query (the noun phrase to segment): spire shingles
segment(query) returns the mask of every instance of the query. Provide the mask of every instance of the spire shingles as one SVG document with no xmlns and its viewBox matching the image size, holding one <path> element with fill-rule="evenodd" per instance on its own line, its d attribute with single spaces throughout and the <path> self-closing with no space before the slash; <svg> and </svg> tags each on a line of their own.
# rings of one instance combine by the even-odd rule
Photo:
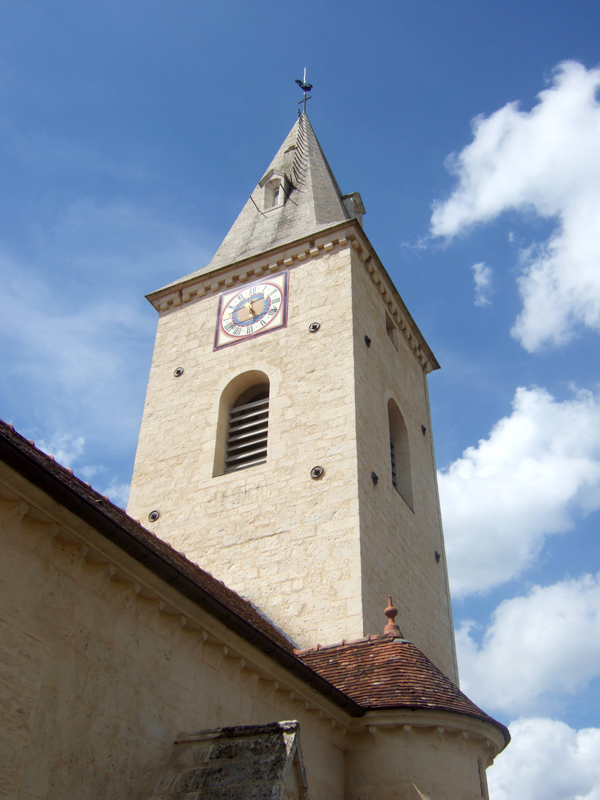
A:
<svg viewBox="0 0 600 800">
<path fill-rule="evenodd" d="M 204 274 L 310 234 L 317 233 L 331 225 L 351 218 L 344 204 L 340 190 L 307 116 L 303 114 L 298 119 L 209 264 L 202 269 L 189 275 L 185 279 Z M 281 198 L 277 206 L 267 207 L 265 203 L 265 186 L 273 179 L 280 182 Z"/>
</svg>

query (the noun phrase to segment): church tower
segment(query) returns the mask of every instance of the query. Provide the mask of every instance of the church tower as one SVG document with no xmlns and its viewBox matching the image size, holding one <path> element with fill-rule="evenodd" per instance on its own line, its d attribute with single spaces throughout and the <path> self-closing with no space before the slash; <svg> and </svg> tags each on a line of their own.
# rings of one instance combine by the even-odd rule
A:
<svg viewBox="0 0 600 800">
<path fill-rule="evenodd" d="M 427 374 L 439 366 L 362 228 L 363 205 L 359 193 L 342 194 L 305 113 L 297 121 L 209 265 L 148 296 L 160 316 L 127 513 L 244 596 L 303 648 L 381 632 L 381 609 L 392 595 L 402 634 L 424 652 L 449 678 L 458 680 L 427 390 Z"/>
</svg>

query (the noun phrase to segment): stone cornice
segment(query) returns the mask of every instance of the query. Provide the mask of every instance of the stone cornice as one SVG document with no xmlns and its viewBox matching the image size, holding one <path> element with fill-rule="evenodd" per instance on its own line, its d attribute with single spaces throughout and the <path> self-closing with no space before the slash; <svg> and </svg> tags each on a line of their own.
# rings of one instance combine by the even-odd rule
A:
<svg viewBox="0 0 600 800">
<path fill-rule="evenodd" d="M 427 730 L 440 736 L 447 735 L 460 736 L 465 739 L 474 738 L 483 741 L 492 761 L 510 742 L 510 734 L 506 728 L 461 713 L 423 709 L 387 709 L 367 712 L 362 718 L 352 721 L 348 733 L 363 733 L 368 732 L 374 734 L 401 729 L 407 734 Z"/>
<path fill-rule="evenodd" d="M 195 299 L 219 293 L 227 289 L 264 276 L 295 267 L 307 260 L 320 257 L 335 250 L 351 247 L 379 292 L 384 306 L 398 327 L 423 370 L 427 373 L 436 369 L 440 366 L 362 228 L 356 220 L 349 220 L 327 228 L 321 233 L 292 242 L 261 254 L 195 277 L 184 279 L 179 283 L 149 294 L 147 298 L 159 313 L 172 310 Z"/>
</svg>

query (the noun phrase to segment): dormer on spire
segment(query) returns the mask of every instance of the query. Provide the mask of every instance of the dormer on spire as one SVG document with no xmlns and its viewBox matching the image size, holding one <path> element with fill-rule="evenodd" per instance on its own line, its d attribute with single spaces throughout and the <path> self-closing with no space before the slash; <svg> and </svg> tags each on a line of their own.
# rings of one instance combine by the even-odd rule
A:
<svg viewBox="0 0 600 800">
<path fill-rule="evenodd" d="M 281 208 L 285 202 L 292 188 L 289 178 L 281 171 L 274 169 L 270 169 L 261 180 L 258 186 L 263 189 L 262 198 L 262 203 L 259 207 L 263 212 L 267 212 L 277 208 Z"/>
<path fill-rule="evenodd" d="M 209 270 L 223 266 L 299 238 L 350 218 L 340 190 L 306 115 L 302 114 L 288 135 L 209 265 Z M 279 208 L 278 213 L 268 213 L 271 208 Z"/>
</svg>

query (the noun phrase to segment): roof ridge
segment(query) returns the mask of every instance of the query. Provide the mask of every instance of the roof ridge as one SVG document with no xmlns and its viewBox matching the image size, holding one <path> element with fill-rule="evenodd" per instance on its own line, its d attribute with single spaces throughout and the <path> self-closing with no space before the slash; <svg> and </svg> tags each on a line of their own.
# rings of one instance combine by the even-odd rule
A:
<svg viewBox="0 0 600 800">
<path fill-rule="evenodd" d="M 312 647 L 300 649 L 295 649 L 295 653 L 299 655 L 337 648 L 353 646 L 357 644 L 368 644 L 383 639 L 394 641 L 399 641 L 398 637 L 393 638 L 386 634 L 372 634 L 367 636 L 349 640 L 344 639 L 340 642 L 322 645 L 320 643 Z M 401 638 L 401 641 L 407 643 L 413 643 Z"/>
</svg>

